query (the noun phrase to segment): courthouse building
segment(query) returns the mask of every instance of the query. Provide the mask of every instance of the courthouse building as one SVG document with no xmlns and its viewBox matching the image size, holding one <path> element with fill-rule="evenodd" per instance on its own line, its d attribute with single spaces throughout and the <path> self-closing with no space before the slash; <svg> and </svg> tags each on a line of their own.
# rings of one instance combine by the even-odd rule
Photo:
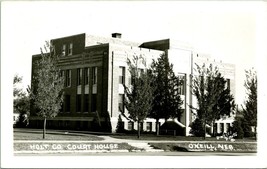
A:
<svg viewBox="0 0 267 169">
<path fill-rule="evenodd" d="M 143 60 L 138 64 L 140 70 L 147 68 L 152 62 L 152 60 L 157 58 L 164 53 L 169 56 L 169 60 L 173 65 L 174 72 L 178 75 L 183 82 L 179 87 L 179 92 L 183 101 L 181 108 L 183 111 L 182 117 L 175 122 L 185 130 L 185 135 L 189 135 L 190 125 L 194 119 L 189 105 L 196 105 L 196 101 L 192 95 L 190 87 L 191 83 L 191 77 L 194 73 L 195 64 L 203 65 L 203 63 L 217 65 L 220 71 L 227 80 L 233 95 L 235 95 L 235 65 L 215 61 L 210 57 L 197 53 L 192 46 L 170 39 L 166 39 L 141 43 L 126 41 L 122 39 L 120 33 L 113 33 L 111 38 L 107 38 L 84 34 L 80 34 L 51 40 L 51 44 L 54 48 L 56 54 L 61 56 L 58 64 L 65 79 L 64 98 L 64 102 L 60 113 L 54 118 L 48 119 L 47 124 L 47 128 L 62 129 L 87 130 L 97 130 L 95 123 L 99 123 L 103 131 L 115 132 L 120 114 L 123 123 L 124 129 L 129 130 L 137 129 L 137 124 L 121 115 L 121 111 L 127 115 L 127 109 L 123 106 L 124 92 L 124 84 L 127 86 L 131 85 L 131 78 L 128 70 L 127 59 L 131 59 L 135 56 L 142 56 Z M 216 122 L 217 126 L 215 130 L 219 133 L 227 131 L 233 119 L 226 118 Z M 30 125 L 32 127 L 42 128 L 43 123 L 40 117 L 35 115 L 35 110 L 32 106 L 31 110 Z M 147 118 L 142 124 L 142 131 L 156 131 L 155 119 Z M 33 77 L 36 69 L 35 62 L 40 58 L 40 54 L 32 56 L 32 75 Z M 159 123 L 163 124 L 165 120 L 161 119 Z"/>
</svg>

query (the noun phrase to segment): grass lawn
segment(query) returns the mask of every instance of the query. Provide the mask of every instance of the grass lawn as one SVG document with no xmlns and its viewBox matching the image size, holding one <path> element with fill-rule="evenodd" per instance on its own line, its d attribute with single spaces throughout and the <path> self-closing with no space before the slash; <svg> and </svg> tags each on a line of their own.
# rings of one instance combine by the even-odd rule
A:
<svg viewBox="0 0 267 169">
<path fill-rule="evenodd" d="M 222 139 L 217 140 L 216 137 L 206 137 L 206 139 L 204 140 L 203 137 L 195 137 L 177 136 L 173 136 L 163 135 L 157 136 L 153 134 L 141 134 L 141 137 L 139 139 L 137 138 L 137 134 L 126 134 L 124 135 L 112 135 L 110 136 L 116 138 L 121 139 L 125 139 L 138 140 L 153 140 L 176 141 L 225 141 L 226 140 Z M 236 139 L 236 142 L 255 142 L 257 141 L 253 138 L 246 138 L 242 139 Z"/>
<path fill-rule="evenodd" d="M 68 140 L 73 141 L 77 140 L 90 141 L 99 141 L 104 139 L 99 137 L 98 137 L 94 135 L 84 134 L 71 134 L 67 133 L 63 134 L 55 133 L 50 133 L 48 132 L 47 131 L 45 140 Z M 14 135 L 14 140 L 43 140 L 43 136 L 42 132 L 14 132 L 13 137 Z"/>
</svg>

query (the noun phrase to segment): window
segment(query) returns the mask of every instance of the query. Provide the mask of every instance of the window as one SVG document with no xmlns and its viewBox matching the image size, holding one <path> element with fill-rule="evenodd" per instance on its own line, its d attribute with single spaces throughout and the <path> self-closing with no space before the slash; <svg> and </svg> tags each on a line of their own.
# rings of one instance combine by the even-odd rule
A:
<svg viewBox="0 0 267 169">
<path fill-rule="evenodd" d="M 125 82 L 125 67 L 119 67 L 120 71 L 119 69 L 119 84 L 124 84 Z"/>
<path fill-rule="evenodd" d="M 82 83 L 82 69 L 80 68 L 78 69 L 77 70 L 77 85 L 81 85 Z"/>
<path fill-rule="evenodd" d="M 85 83 L 84 81 L 85 85 L 87 85 L 89 84 L 89 68 L 85 68 L 84 71 L 84 79 Z"/>
<path fill-rule="evenodd" d="M 118 107 L 119 112 L 125 113 L 124 112 L 124 94 L 119 94 Z"/>
<path fill-rule="evenodd" d="M 70 87 L 71 85 L 71 70 L 66 70 L 66 87 Z"/>
<path fill-rule="evenodd" d="M 77 95 L 76 100 L 76 112 L 81 112 L 81 95 Z"/>
<path fill-rule="evenodd" d="M 92 94 L 92 100 L 91 104 L 92 102 L 91 107 L 91 112 L 96 112 L 97 108 L 97 95 L 96 94 Z"/>
<path fill-rule="evenodd" d="M 62 49 L 62 55 L 65 56 L 66 54 L 66 46 L 67 45 L 63 44 Z"/>
<path fill-rule="evenodd" d="M 152 132 L 152 122 L 147 122 L 146 125 L 146 130 L 150 132 L 151 130 Z"/>
<path fill-rule="evenodd" d="M 144 69 L 140 68 L 138 68 L 138 76 L 141 76 L 139 75 L 144 74 Z"/>
<path fill-rule="evenodd" d="M 185 76 L 183 75 L 179 75 L 178 78 L 178 94 L 181 95 L 185 95 Z"/>
<path fill-rule="evenodd" d="M 231 128 L 230 125 L 230 123 L 226 123 L 226 129 L 227 133 L 229 133 Z"/>
<path fill-rule="evenodd" d="M 93 67 L 92 70 L 92 80 L 93 84 L 97 84 L 97 67 Z"/>
<path fill-rule="evenodd" d="M 64 70 L 60 70 L 60 77 L 64 77 Z"/>
<path fill-rule="evenodd" d="M 65 112 L 70 112 L 70 95 L 65 95 Z"/>
<path fill-rule="evenodd" d="M 220 133 L 224 133 L 224 123 L 220 123 Z"/>
<path fill-rule="evenodd" d="M 72 55 L 73 51 L 73 43 L 70 43 L 69 46 L 68 51 L 68 55 Z"/>
<path fill-rule="evenodd" d="M 89 96 L 90 95 L 86 94 L 84 96 L 84 112 L 88 112 L 89 108 Z"/>
<path fill-rule="evenodd" d="M 230 89 L 230 79 L 225 79 L 227 80 L 226 85 L 227 89 L 231 90 Z"/>
<path fill-rule="evenodd" d="M 128 124 L 128 130 L 133 130 L 134 128 L 134 122 L 129 121 Z"/>
</svg>

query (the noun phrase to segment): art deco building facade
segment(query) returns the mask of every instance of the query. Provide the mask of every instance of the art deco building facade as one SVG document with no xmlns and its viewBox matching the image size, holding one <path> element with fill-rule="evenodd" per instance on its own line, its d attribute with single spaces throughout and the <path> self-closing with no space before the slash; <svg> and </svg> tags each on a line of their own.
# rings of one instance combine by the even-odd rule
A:
<svg viewBox="0 0 267 169">
<path fill-rule="evenodd" d="M 141 56 L 146 60 L 138 63 L 140 71 L 146 69 L 152 62 L 152 60 L 157 58 L 164 53 L 168 55 L 170 61 L 174 66 L 174 70 L 183 82 L 179 87 L 179 92 L 183 101 L 182 107 L 183 111 L 181 119 L 175 121 L 185 130 L 185 135 L 189 135 L 190 123 L 194 120 L 189 105 L 194 105 L 196 102 L 190 91 L 191 77 L 194 73 L 194 64 L 211 63 L 218 66 L 223 75 L 228 79 L 228 83 L 233 94 L 235 94 L 235 66 L 231 64 L 227 64 L 220 62 L 216 62 L 210 58 L 199 54 L 189 45 L 168 39 L 140 43 L 125 41 L 121 39 L 121 34 L 115 32 L 111 38 L 106 38 L 82 34 L 50 40 L 53 46 L 57 55 L 60 55 L 59 66 L 65 79 L 64 98 L 64 102 L 60 113 L 54 119 L 48 119 L 47 124 L 48 128 L 63 129 L 86 130 L 97 130 L 95 123 L 100 124 L 102 131 L 114 132 L 118 123 L 118 119 L 121 114 L 120 109 L 127 115 L 127 110 L 123 107 L 124 91 L 124 84 L 127 86 L 131 85 L 131 78 L 128 70 L 127 59 L 131 59 L 135 56 Z M 43 124 L 40 118 L 35 115 L 35 110 L 31 108 L 30 126 L 41 128 Z M 155 119 L 147 118 L 142 124 L 143 131 L 155 131 Z M 122 120 L 122 124 L 126 130 L 137 129 L 137 124 L 121 116 Z M 231 120 L 218 121 L 217 132 L 222 132 L 228 130 Z M 32 75 L 33 77 L 36 69 L 35 61 L 39 59 L 41 55 L 33 55 L 32 60 Z M 163 124 L 163 119 L 159 121 Z"/>
</svg>

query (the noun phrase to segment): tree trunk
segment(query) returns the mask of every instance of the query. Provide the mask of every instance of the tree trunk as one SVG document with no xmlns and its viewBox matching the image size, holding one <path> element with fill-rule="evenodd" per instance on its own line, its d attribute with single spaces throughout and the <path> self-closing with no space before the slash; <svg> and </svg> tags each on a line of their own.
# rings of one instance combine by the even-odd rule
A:
<svg viewBox="0 0 267 169">
<path fill-rule="evenodd" d="M 206 121 L 204 121 L 204 136 L 203 138 L 205 141 L 206 137 Z"/>
<path fill-rule="evenodd" d="M 159 136 L 159 119 L 156 119 L 156 135 Z"/>
<path fill-rule="evenodd" d="M 44 119 L 43 132 L 43 139 L 45 139 L 46 131 L 46 116 Z"/>
<path fill-rule="evenodd" d="M 255 125 L 255 140 L 257 140 L 257 127 Z"/>
<path fill-rule="evenodd" d="M 212 136 L 215 137 L 215 121 L 212 121 L 212 130 L 213 128 Z M 217 129 L 217 128 L 216 127 L 216 129 Z"/>
<path fill-rule="evenodd" d="M 140 137 L 140 122 L 138 120 L 137 124 L 138 130 L 138 140 Z"/>
</svg>

